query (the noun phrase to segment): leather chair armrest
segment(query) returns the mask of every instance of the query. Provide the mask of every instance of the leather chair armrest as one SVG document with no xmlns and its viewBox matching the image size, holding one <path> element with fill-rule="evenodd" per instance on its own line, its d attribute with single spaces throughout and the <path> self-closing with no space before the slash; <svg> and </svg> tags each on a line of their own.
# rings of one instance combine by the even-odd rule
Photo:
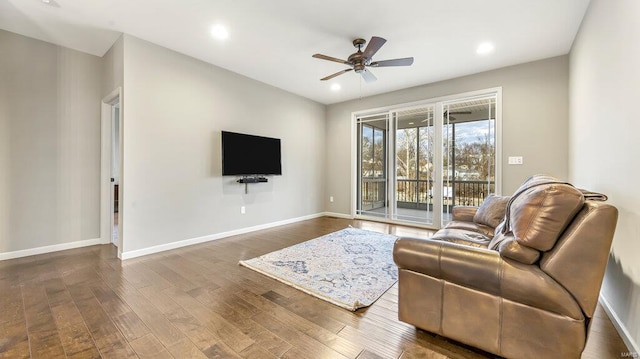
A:
<svg viewBox="0 0 640 359">
<path fill-rule="evenodd" d="M 510 300 L 571 317 L 578 320 L 583 318 L 582 311 L 569 292 L 544 272 L 536 265 L 529 265 L 503 258 L 497 251 L 438 240 L 411 238 L 402 237 L 396 241 L 393 252 L 394 260 L 399 268 L 416 272 L 462 286 L 505 298 Z"/>
<path fill-rule="evenodd" d="M 475 206 L 454 206 L 452 212 L 452 219 L 455 221 L 460 221 L 473 222 L 474 217 L 479 207 Z"/>
</svg>

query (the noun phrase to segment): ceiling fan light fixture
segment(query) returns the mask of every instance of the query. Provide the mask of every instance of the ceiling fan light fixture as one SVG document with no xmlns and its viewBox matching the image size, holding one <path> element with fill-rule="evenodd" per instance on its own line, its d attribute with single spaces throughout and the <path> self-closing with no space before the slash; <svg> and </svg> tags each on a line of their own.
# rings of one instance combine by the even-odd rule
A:
<svg viewBox="0 0 640 359">
<path fill-rule="evenodd" d="M 479 44 L 476 50 L 477 54 L 482 55 L 486 55 L 491 53 L 494 51 L 495 47 L 492 43 L 488 42 L 484 42 L 480 44 Z"/>
</svg>

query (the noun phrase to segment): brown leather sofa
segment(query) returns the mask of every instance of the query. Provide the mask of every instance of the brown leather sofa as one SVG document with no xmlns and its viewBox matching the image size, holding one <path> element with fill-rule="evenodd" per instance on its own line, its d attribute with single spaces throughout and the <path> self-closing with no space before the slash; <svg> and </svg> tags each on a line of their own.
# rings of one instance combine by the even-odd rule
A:
<svg viewBox="0 0 640 359">
<path fill-rule="evenodd" d="M 513 358 L 579 358 L 585 346 L 590 322 L 595 310 L 617 219 L 617 209 L 603 202 L 606 196 L 587 193 L 548 176 L 537 175 L 526 181 L 512 197 L 503 198 L 491 196 L 479 207 L 457 207 L 453 213 L 453 221 L 431 238 L 399 238 L 394 246 L 394 259 L 399 268 L 399 319 L 423 329 L 504 357 Z"/>
</svg>

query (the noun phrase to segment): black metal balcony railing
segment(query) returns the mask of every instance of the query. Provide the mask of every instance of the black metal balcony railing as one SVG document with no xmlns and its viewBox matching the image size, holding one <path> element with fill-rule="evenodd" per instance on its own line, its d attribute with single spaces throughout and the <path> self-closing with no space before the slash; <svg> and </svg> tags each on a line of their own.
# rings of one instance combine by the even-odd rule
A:
<svg viewBox="0 0 640 359">
<path fill-rule="evenodd" d="M 377 208 L 384 207 L 386 202 L 386 179 L 382 178 L 377 178 L 373 179 L 363 179 L 362 183 L 361 194 L 361 210 L 369 210 Z"/>
<path fill-rule="evenodd" d="M 495 192 L 495 183 L 484 181 L 454 180 L 452 181 L 444 181 L 445 187 L 443 190 L 443 202 L 444 206 L 451 207 L 457 205 L 479 206 L 488 194 Z M 396 200 L 399 208 L 427 209 L 432 210 L 433 200 L 433 182 L 425 180 L 410 180 L 402 179 L 397 181 L 396 192 Z M 385 187 L 385 179 L 378 179 L 363 179 L 361 196 L 362 204 L 362 209 L 370 209 L 382 207 L 386 204 Z"/>
<path fill-rule="evenodd" d="M 443 189 L 443 201 L 445 205 L 458 205 L 479 206 L 488 194 L 494 192 L 494 182 L 480 181 L 455 180 L 451 181 L 445 181 L 445 186 Z M 421 204 L 433 204 L 433 183 L 425 180 L 403 180 L 397 180 L 396 200 L 399 202 Z"/>
</svg>

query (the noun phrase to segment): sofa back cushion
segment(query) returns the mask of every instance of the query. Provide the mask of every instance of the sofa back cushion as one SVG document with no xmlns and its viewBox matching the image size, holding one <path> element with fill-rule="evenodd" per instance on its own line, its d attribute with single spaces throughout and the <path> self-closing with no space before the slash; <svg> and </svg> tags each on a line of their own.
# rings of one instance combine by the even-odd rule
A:
<svg viewBox="0 0 640 359">
<path fill-rule="evenodd" d="M 502 197 L 491 194 L 485 198 L 485 199 L 478 209 L 473 219 L 473 222 L 495 228 L 503 221 L 506 210 L 506 207 L 510 197 Z"/>
<path fill-rule="evenodd" d="M 525 182 L 508 203 L 505 233 L 511 231 L 519 244 L 542 251 L 546 251 L 552 248 L 564 230 L 583 206 L 584 198 L 581 192 L 571 185 L 557 180 L 548 176 L 534 176 Z"/>
</svg>

